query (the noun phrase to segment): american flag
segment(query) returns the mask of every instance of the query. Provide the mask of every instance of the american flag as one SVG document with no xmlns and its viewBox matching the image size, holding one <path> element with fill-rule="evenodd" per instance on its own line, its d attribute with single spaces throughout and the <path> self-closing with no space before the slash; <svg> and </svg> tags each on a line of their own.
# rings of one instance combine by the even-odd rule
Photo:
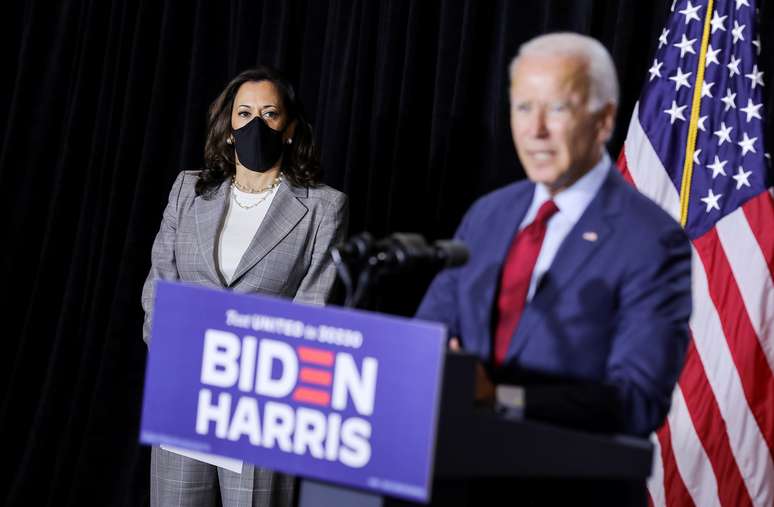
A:
<svg viewBox="0 0 774 507">
<path fill-rule="evenodd" d="M 692 339 L 684 368 L 673 395 L 670 415 L 653 439 L 656 447 L 654 470 L 648 484 L 651 503 L 658 506 L 715 506 L 774 506 L 774 203 L 767 175 L 769 157 L 764 151 L 763 106 L 764 77 L 756 61 L 760 51 L 755 0 L 674 0 L 668 24 L 659 35 L 657 52 L 648 72 L 646 85 L 633 113 L 619 166 L 625 177 L 682 223 L 693 244 L 693 286 L 694 306 L 690 324 Z"/>
</svg>

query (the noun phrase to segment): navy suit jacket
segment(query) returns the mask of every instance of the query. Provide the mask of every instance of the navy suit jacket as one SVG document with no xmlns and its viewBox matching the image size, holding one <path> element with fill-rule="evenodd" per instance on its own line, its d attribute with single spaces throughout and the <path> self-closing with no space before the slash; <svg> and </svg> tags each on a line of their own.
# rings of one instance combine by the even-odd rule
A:
<svg viewBox="0 0 774 507">
<path fill-rule="evenodd" d="M 616 170 L 611 169 L 595 197 L 562 243 L 548 271 L 539 282 L 533 299 L 526 305 L 507 352 L 504 368 L 532 371 L 611 386 L 618 398 L 622 426 L 618 430 L 644 436 L 658 427 L 668 411 L 673 390 L 681 369 L 689 338 L 691 248 L 683 229 L 664 211 L 625 182 Z M 479 356 L 486 364 L 491 360 L 493 311 L 502 265 L 515 234 L 532 200 L 535 184 L 522 180 L 480 198 L 466 214 L 455 236 L 469 247 L 471 257 L 466 265 L 441 272 L 432 283 L 417 312 L 419 318 L 442 322 L 448 327 L 449 336 L 459 336 L 465 350 Z"/>
</svg>

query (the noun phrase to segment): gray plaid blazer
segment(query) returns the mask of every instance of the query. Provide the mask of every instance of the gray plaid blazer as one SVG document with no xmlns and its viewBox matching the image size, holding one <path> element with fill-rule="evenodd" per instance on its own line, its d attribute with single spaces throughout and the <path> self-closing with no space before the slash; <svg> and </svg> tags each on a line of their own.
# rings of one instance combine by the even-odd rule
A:
<svg viewBox="0 0 774 507">
<path fill-rule="evenodd" d="M 182 281 L 215 288 L 226 288 L 241 293 L 257 293 L 289 298 L 300 302 L 323 305 L 329 297 L 335 278 L 335 269 L 329 254 L 329 247 L 342 239 L 346 231 L 348 216 L 347 199 L 344 194 L 324 185 L 310 188 L 293 186 L 284 181 L 280 185 L 265 217 L 239 264 L 230 283 L 226 282 L 218 267 L 217 246 L 228 203 L 230 181 L 226 181 L 206 195 L 196 196 L 194 190 L 199 171 L 182 171 L 174 182 L 151 255 L 152 265 L 142 291 L 142 305 L 145 312 L 143 339 L 149 344 L 154 296 L 154 282 L 159 279 Z"/>
</svg>

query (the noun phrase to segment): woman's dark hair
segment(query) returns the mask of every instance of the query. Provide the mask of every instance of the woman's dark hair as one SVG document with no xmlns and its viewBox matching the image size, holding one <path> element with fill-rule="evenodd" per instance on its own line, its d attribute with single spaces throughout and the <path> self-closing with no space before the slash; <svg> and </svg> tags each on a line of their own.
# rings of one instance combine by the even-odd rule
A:
<svg viewBox="0 0 774 507">
<path fill-rule="evenodd" d="M 238 90 L 246 82 L 268 81 L 274 84 L 282 100 L 282 104 L 287 116 L 287 125 L 296 122 L 292 143 L 283 145 L 282 171 L 289 182 L 296 186 L 314 186 L 319 181 L 320 173 L 319 153 L 314 140 L 312 128 L 303 115 L 302 107 L 290 82 L 277 70 L 267 66 L 259 66 L 255 68 L 243 71 L 230 82 L 210 106 L 204 154 L 204 167 L 196 184 L 196 195 L 202 195 L 213 189 L 235 174 L 234 146 L 226 142 L 232 134 L 231 119 L 233 103 Z"/>
</svg>

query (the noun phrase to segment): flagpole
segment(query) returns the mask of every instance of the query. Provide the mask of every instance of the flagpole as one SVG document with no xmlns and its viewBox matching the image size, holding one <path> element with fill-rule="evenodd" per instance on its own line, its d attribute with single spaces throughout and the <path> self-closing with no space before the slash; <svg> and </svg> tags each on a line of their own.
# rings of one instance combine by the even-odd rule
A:
<svg viewBox="0 0 774 507">
<path fill-rule="evenodd" d="M 704 80 L 705 62 L 710 33 L 711 16 L 714 0 L 708 0 L 699 55 L 697 64 L 696 77 L 694 84 L 693 96 L 685 154 L 680 193 L 680 223 L 684 228 L 687 222 L 691 185 L 694 153 L 698 127 L 698 120 L 700 112 L 701 96 Z"/>
</svg>

